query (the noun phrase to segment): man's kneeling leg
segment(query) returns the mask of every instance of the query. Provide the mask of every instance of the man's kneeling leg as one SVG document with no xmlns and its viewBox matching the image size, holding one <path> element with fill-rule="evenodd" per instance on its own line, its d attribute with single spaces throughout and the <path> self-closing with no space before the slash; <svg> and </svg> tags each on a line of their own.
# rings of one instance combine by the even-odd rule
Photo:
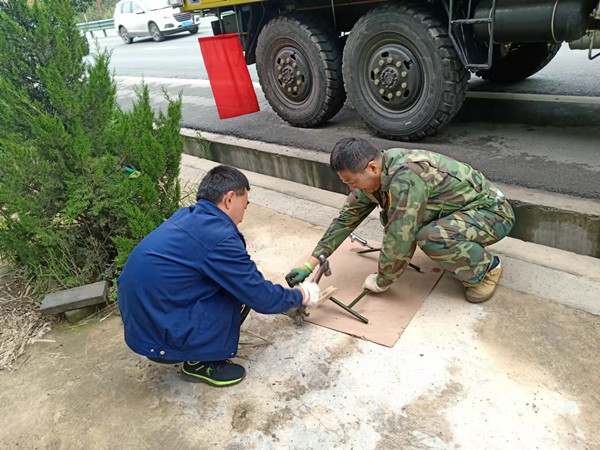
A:
<svg viewBox="0 0 600 450">
<path fill-rule="evenodd" d="M 490 299 L 493 295 L 502 272 L 499 258 L 490 254 L 484 247 L 492 244 L 504 238 L 513 225 L 492 212 L 481 210 L 460 211 L 430 223 L 421 229 L 418 234 L 418 244 L 426 254 L 446 270 L 452 273 L 467 289 L 465 295 L 467 300 L 474 303 L 478 303 Z"/>
</svg>

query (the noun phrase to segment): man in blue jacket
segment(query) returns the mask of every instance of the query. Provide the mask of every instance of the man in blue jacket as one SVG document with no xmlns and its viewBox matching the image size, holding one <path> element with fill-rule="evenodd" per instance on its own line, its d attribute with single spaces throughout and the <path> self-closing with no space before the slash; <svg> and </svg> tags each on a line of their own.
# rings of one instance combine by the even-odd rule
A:
<svg viewBox="0 0 600 450">
<path fill-rule="evenodd" d="M 134 352 L 157 361 L 171 362 L 184 361 L 181 374 L 185 380 L 207 383 L 214 386 L 229 386 L 240 382 L 245 377 L 245 368 L 228 360 L 236 355 L 239 341 L 241 304 L 246 304 L 258 312 L 266 314 L 282 313 L 302 305 L 311 307 L 317 304 L 320 291 L 314 282 L 304 282 L 296 289 L 288 289 L 265 280 L 247 253 L 244 238 L 236 226 L 242 221 L 248 202 L 249 182 L 238 169 L 219 165 L 207 173 L 200 184 L 195 205 L 178 210 L 166 221 L 142 240 L 131 253 L 118 280 L 118 301 L 124 323 L 125 341 Z"/>
</svg>

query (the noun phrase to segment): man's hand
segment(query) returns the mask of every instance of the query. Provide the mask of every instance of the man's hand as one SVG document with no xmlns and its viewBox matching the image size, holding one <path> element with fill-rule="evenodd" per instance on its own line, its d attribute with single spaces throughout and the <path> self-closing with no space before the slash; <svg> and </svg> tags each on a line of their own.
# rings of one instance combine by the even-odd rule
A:
<svg viewBox="0 0 600 450">
<path fill-rule="evenodd" d="M 308 262 L 306 262 L 302 266 L 293 269 L 287 274 L 285 278 L 289 286 L 293 287 L 299 284 L 305 280 L 314 270 L 314 266 Z"/>
<path fill-rule="evenodd" d="M 386 291 L 389 287 L 389 286 L 382 287 L 377 284 L 377 274 L 375 273 L 367 276 L 363 285 L 363 289 L 367 289 L 372 292 L 375 293 L 381 293 Z"/>
<path fill-rule="evenodd" d="M 319 286 L 315 283 L 311 281 L 306 281 L 298 285 L 303 294 L 303 298 L 302 305 L 307 308 L 313 308 L 317 306 L 319 301 L 320 295 L 320 290 Z"/>
</svg>

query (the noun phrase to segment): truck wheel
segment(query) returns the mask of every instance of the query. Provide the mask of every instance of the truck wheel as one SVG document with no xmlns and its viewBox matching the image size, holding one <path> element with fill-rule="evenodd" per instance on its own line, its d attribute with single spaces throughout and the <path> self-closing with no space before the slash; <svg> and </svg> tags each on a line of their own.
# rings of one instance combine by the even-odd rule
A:
<svg viewBox="0 0 600 450">
<path fill-rule="evenodd" d="M 259 36 L 256 51 L 257 69 L 261 86 L 266 98 L 273 109 L 282 119 L 296 127 L 311 127 L 324 123 L 337 114 L 342 107 L 346 98 L 342 78 L 342 54 L 338 38 L 302 16 L 283 16 L 271 20 L 263 29 Z"/>
<path fill-rule="evenodd" d="M 408 141 L 417 140 L 434 133 L 451 120 L 463 104 L 469 73 L 463 66 L 447 34 L 447 28 L 428 9 L 410 4 L 388 4 L 376 8 L 364 15 L 352 28 L 343 52 L 343 75 L 349 99 L 368 126 L 377 133 L 387 138 Z"/>
<path fill-rule="evenodd" d="M 536 73 L 546 66 L 554 57 L 560 49 L 561 44 L 541 43 L 525 43 L 523 44 L 516 44 L 498 45 L 494 46 L 493 53 L 492 66 L 490 69 L 477 71 L 476 75 L 486 80 L 499 83 L 514 82 L 523 80 Z"/>
</svg>

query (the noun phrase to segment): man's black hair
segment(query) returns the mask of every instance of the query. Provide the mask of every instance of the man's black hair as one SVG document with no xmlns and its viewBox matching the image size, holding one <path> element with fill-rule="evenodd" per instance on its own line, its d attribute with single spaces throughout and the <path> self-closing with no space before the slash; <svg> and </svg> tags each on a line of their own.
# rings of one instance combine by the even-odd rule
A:
<svg viewBox="0 0 600 450">
<path fill-rule="evenodd" d="M 221 165 L 215 167 L 206 173 L 199 186 L 196 200 L 205 199 L 216 205 L 220 203 L 226 193 L 233 190 L 237 195 L 243 195 L 246 190 L 250 190 L 249 182 L 246 176 L 237 169 L 229 166 Z"/>
<path fill-rule="evenodd" d="M 379 158 L 380 152 L 366 140 L 359 138 L 343 138 L 336 143 L 330 156 L 330 166 L 332 170 L 336 172 L 345 171 L 349 171 L 355 173 L 361 173 L 369 162 Z"/>
</svg>

